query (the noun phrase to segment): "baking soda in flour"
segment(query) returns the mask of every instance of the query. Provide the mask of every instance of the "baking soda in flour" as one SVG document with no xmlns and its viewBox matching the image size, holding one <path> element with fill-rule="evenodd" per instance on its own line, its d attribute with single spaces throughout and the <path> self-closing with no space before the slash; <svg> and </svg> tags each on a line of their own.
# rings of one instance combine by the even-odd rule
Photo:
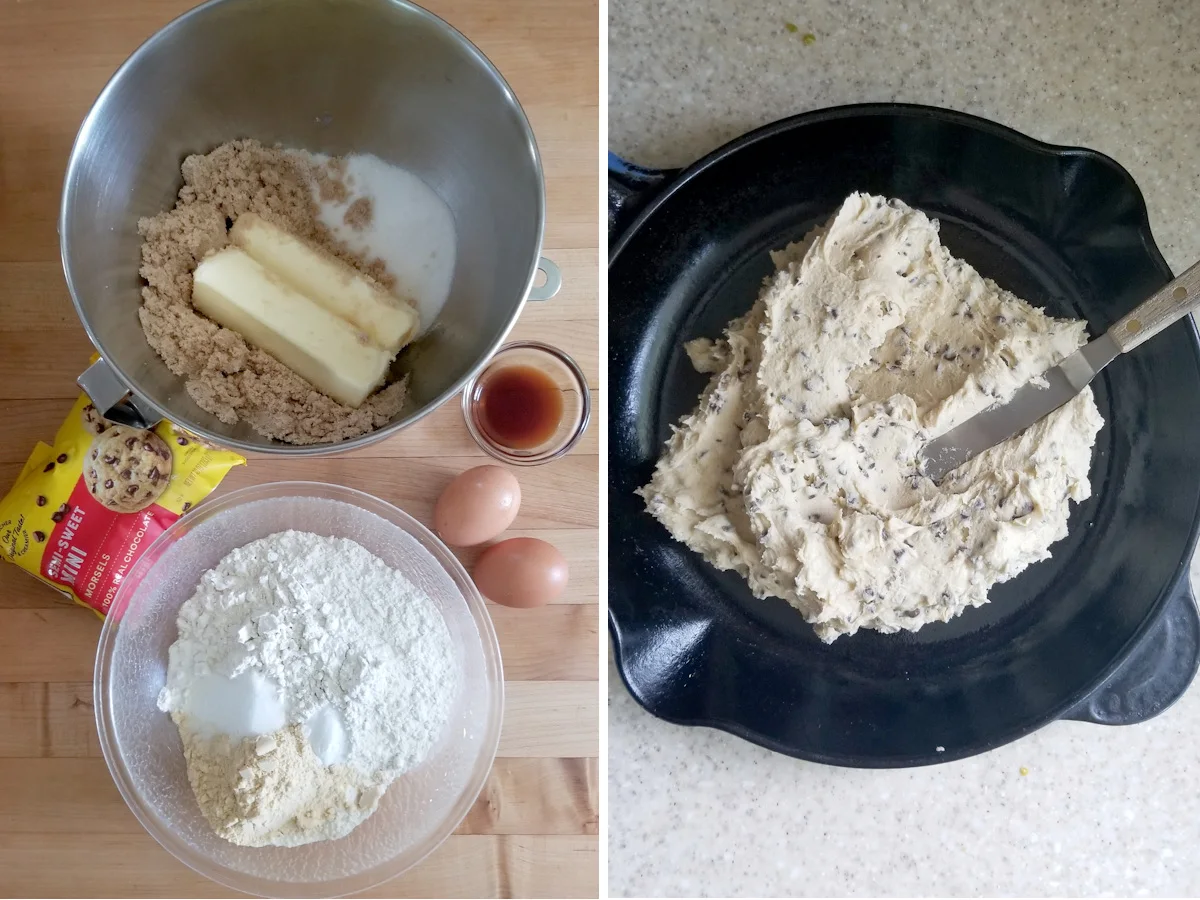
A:
<svg viewBox="0 0 1200 900">
<path fill-rule="evenodd" d="M 396 281 L 395 292 L 410 299 L 418 310 L 422 334 L 433 325 L 449 294 L 455 266 L 457 238 L 453 214 L 438 194 L 415 174 L 368 154 L 352 154 L 340 158 L 341 168 L 337 176 L 346 189 L 346 197 L 334 200 L 323 199 L 319 187 L 313 188 L 320 221 L 335 238 L 354 252 L 367 258 L 381 260 Z M 362 198 L 370 200 L 371 215 L 364 225 L 352 218 L 347 222 L 347 211 Z M 331 158 L 321 154 L 307 154 L 315 162 L 328 163 Z"/>
<path fill-rule="evenodd" d="M 446 624 L 432 600 L 401 575 L 354 541 L 286 530 L 236 549 L 203 576 L 193 596 L 181 606 L 178 618 L 179 637 L 169 650 L 167 682 L 159 696 L 159 707 L 174 717 L 184 741 L 190 780 L 204 814 L 219 834 L 238 843 L 293 845 L 345 835 L 372 812 L 390 781 L 424 761 L 442 732 L 459 690 L 455 653 Z"/>
</svg>

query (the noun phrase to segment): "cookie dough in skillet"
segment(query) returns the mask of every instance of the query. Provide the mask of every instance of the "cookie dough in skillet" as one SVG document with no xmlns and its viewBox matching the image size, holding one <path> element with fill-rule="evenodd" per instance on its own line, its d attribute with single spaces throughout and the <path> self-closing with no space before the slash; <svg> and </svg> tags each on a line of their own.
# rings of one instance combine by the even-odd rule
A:
<svg viewBox="0 0 1200 900">
<path fill-rule="evenodd" d="M 796 607 L 824 642 L 867 628 L 890 633 L 948 619 L 987 601 L 989 588 L 1050 555 L 1049 547 L 1067 534 L 1068 501 L 1089 497 L 1088 471 L 1095 438 L 1103 423 L 1090 389 L 1021 434 L 977 457 L 938 485 L 918 473 L 917 456 L 924 443 L 1012 393 L 1087 342 L 1084 321 L 1053 319 L 954 258 L 938 239 L 938 222 L 896 200 L 854 193 L 825 229 L 772 255 L 776 268 L 748 313 L 730 323 L 722 339 L 692 341 L 686 348 L 695 368 L 712 375 L 695 411 L 680 420 L 643 495 L 649 509 L 672 534 L 717 567 L 739 572 L 757 597 L 779 596 Z"/>
</svg>

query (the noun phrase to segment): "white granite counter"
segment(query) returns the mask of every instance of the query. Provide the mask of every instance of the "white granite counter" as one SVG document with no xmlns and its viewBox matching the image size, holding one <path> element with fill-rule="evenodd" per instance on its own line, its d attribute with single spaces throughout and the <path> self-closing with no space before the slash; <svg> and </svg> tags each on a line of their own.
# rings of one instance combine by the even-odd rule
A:
<svg viewBox="0 0 1200 900">
<path fill-rule="evenodd" d="M 794 896 L 897 895 L 1155 896 L 1200 895 L 1200 683 L 1164 715 L 1140 726 L 1113 728 L 1071 722 L 1055 724 L 1028 738 L 974 759 L 918 770 L 860 771 L 826 768 L 784 758 L 717 731 L 676 727 L 650 717 L 628 696 L 614 671 L 610 673 L 609 882 L 612 896 Z M 852 102 L 899 101 L 947 106 L 991 118 L 1042 140 L 1090 147 L 1111 155 L 1131 171 L 1146 197 L 1156 240 L 1176 272 L 1200 255 L 1200 2 L 922 2 L 847 0 L 784 2 L 610 0 L 610 147 L 636 163 L 665 166 L 683 165 L 749 129 L 804 110 Z"/>
</svg>

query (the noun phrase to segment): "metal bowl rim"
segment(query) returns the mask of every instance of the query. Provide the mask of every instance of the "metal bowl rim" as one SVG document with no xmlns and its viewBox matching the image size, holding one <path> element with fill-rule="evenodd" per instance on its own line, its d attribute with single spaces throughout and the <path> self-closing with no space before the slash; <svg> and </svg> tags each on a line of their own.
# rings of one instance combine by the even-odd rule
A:
<svg viewBox="0 0 1200 900">
<path fill-rule="evenodd" d="M 169 35 L 183 30 L 193 21 L 221 6 L 234 3 L 246 4 L 247 0 L 209 0 L 177 17 L 146 39 L 115 71 L 91 105 L 72 144 L 63 183 L 58 224 L 61 265 L 73 307 L 89 339 L 123 384 L 129 387 L 139 407 L 146 407 L 161 419 L 167 419 L 216 444 L 243 452 L 296 457 L 320 456 L 351 451 L 378 442 L 421 420 L 459 393 L 467 382 L 476 377 L 505 341 L 522 312 L 537 275 L 544 237 L 546 204 L 544 171 L 534 132 L 526 114 L 510 85 L 491 61 L 462 33 L 437 15 L 407 0 L 379 0 L 384 5 L 401 7 L 421 17 L 445 33 L 458 48 L 493 78 L 516 115 L 536 174 L 537 204 L 536 242 L 532 250 L 525 285 L 510 315 L 478 361 L 446 390 L 427 403 L 379 429 L 345 441 L 297 446 L 277 441 L 266 445 L 218 434 L 186 417 L 173 413 L 146 394 L 132 376 L 123 369 L 107 351 L 83 311 L 70 266 L 66 224 L 71 214 L 71 188 L 92 130 L 98 125 L 105 102 L 121 88 L 132 69 Z"/>
</svg>

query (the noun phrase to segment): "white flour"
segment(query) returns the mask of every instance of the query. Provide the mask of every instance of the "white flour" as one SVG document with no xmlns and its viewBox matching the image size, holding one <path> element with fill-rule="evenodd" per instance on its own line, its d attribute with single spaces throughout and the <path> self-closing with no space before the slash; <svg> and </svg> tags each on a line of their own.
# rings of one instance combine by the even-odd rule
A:
<svg viewBox="0 0 1200 900">
<path fill-rule="evenodd" d="M 372 784 L 386 786 L 395 776 L 420 764 L 438 739 L 458 690 L 454 652 L 446 625 L 432 601 L 398 573 L 353 541 L 287 530 L 237 548 L 203 576 L 195 594 L 179 609 L 179 639 L 170 647 L 167 683 L 159 696 L 159 707 L 173 715 L 189 748 L 189 774 L 195 788 L 200 760 L 209 772 L 204 794 L 215 794 L 213 778 L 235 792 L 242 781 L 272 785 L 280 805 L 297 804 L 297 797 L 325 796 L 319 780 L 339 778 L 344 801 L 323 812 L 341 825 L 308 829 L 292 824 L 255 831 L 256 836 L 290 834 L 289 840 L 265 840 L 270 843 L 301 843 L 347 832 L 374 809 L 378 794 L 350 795 L 349 788 Z M 294 725 L 321 775 L 304 774 L 281 784 L 278 778 L 263 780 L 256 764 L 249 775 L 238 775 L 247 766 L 220 767 L 211 760 L 213 745 L 241 757 L 260 734 L 275 734 Z M 280 813 L 260 797 L 242 797 L 240 813 L 225 803 L 219 811 L 210 797 L 204 814 L 226 823 L 255 805 L 263 821 L 277 822 Z M 250 753 L 247 759 L 272 758 L 274 754 Z M 196 790 L 203 808 L 207 800 Z"/>
</svg>

